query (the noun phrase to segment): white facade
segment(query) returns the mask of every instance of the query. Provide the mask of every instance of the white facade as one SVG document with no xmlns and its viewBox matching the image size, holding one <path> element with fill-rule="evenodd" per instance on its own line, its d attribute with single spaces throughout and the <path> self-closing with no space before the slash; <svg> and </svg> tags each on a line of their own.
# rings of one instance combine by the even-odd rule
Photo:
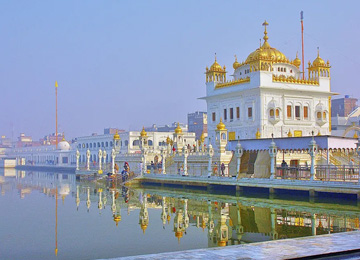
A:
<svg viewBox="0 0 360 260">
<path fill-rule="evenodd" d="M 267 33 L 265 28 L 264 44 L 248 56 L 245 62 L 239 64 L 236 59 L 234 66 L 233 81 L 226 81 L 226 68 L 219 65 L 216 60 L 212 66 L 206 72 L 206 97 L 202 97 L 207 103 L 209 137 L 215 141 L 215 129 L 221 117 L 229 132 L 229 140 L 239 139 L 269 138 L 273 133 L 274 137 L 299 136 L 306 136 L 311 135 L 313 130 L 315 135 L 329 135 L 331 130 L 330 121 L 330 98 L 333 94 L 330 90 L 330 65 L 322 60 L 319 55 L 309 67 L 308 77 L 303 79 L 299 67 L 301 61 L 297 58 L 291 62 L 279 51 L 271 47 L 267 41 Z"/>
</svg>

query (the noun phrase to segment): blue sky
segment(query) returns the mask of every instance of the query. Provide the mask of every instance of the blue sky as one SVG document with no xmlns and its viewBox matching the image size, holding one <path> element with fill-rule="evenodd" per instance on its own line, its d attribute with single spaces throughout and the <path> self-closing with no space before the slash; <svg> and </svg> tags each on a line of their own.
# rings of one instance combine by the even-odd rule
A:
<svg viewBox="0 0 360 260">
<path fill-rule="evenodd" d="M 230 76 L 235 53 L 241 62 L 259 46 L 259 39 L 263 37 L 263 29 L 261 25 L 265 19 L 269 22 L 268 33 L 270 45 L 283 52 L 290 59 L 295 58 L 296 52 L 301 53 L 300 10 L 304 10 L 305 44 L 305 61 L 314 60 L 319 46 L 321 57 L 331 63 L 332 91 L 359 98 L 358 83 L 359 57 L 358 51 L 360 22 L 358 17 L 359 1 L 157 1 L 92 1 L 52 1 L 38 0 L 10 1 L 0 0 L 0 108 L 1 114 L 0 135 L 12 136 L 12 128 L 15 138 L 21 131 L 38 138 L 55 131 L 55 79 L 59 84 L 59 131 L 64 132 L 70 138 L 103 131 L 103 127 L 116 127 L 133 130 L 156 123 L 160 125 L 177 121 L 186 122 L 187 113 L 206 109 L 205 101 L 196 99 L 205 95 L 205 67 L 212 65 L 216 51 L 219 64 L 227 66 Z"/>
</svg>

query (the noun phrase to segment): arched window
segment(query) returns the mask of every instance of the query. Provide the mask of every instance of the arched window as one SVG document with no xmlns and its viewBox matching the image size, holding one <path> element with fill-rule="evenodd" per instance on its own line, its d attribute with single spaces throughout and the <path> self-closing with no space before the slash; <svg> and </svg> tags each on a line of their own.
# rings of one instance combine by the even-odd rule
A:
<svg viewBox="0 0 360 260">
<path fill-rule="evenodd" d="M 133 142 L 133 146 L 139 146 L 140 143 L 139 140 L 134 140 Z"/>
<path fill-rule="evenodd" d="M 153 145 L 153 141 L 152 140 L 148 140 L 148 145 L 151 146 Z"/>
<path fill-rule="evenodd" d="M 323 115 L 323 119 L 326 120 L 326 112 L 324 110 Z"/>
<path fill-rule="evenodd" d="M 105 142 L 105 146 L 108 147 L 108 142 Z"/>
<path fill-rule="evenodd" d="M 274 118 L 274 109 L 270 109 L 269 114 L 270 118 Z"/>
<path fill-rule="evenodd" d="M 317 112 L 317 119 L 321 119 L 322 115 L 321 112 Z"/>
<path fill-rule="evenodd" d="M 104 147 L 104 142 L 101 142 L 101 147 Z"/>
<path fill-rule="evenodd" d="M 96 143 L 94 141 L 93 146 L 95 149 L 96 147 Z"/>
<path fill-rule="evenodd" d="M 221 135 L 221 140 L 226 140 L 226 135 L 227 134 L 223 133 Z"/>
<path fill-rule="evenodd" d="M 90 148 L 92 148 L 92 143 L 90 143 Z"/>
<path fill-rule="evenodd" d="M 98 142 L 97 145 L 98 149 L 100 146 L 100 142 Z"/>
<path fill-rule="evenodd" d="M 125 146 L 128 146 L 128 140 L 125 140 Z"/>
<path fill-rule="evenodd" d="M 276 118 L 279 118 L 280 116 L 280 110 L 278 109 L 276 109 Z"/>
<path fill-rule="evenodd" d="M 110 141 L 110 147 L 113 147 L 113 143 L 114 142 Z"/>
<path fill-rule="evenodd" d="M 86 148 L 89 148 L 89 146 L 87 142 L 86 144 Z"/>
</svg>

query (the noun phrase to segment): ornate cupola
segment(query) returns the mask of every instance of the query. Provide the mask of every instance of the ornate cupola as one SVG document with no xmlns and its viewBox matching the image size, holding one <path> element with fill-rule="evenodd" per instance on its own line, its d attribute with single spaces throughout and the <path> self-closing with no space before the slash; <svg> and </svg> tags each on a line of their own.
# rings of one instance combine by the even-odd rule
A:
<svg viewBox="0 0 360 260">
<path fill-rule="evenodd" d="M 298 57 L 298 53 L 296 53 L 296 57 L 293 61 L 292 64 L 293 62 L 293 66 L 294 64 L 298 69 L 300 67 L 301 63 L 301 61 Z"/>
<path fill-rule="evenodd" d="M 220 118 L 220 121 L 218 125 L 217 124 L 217 129 L 215 130 L 216 134 L 216 142 L 218 149 L 219 153 L 224 153 L 226 149 L 225 149 L 226 147 L 228 138 L 227 137 L 227 130 L 225 125 L 222 121 L 222 118 Z"/>
<path fill-rule="evenodd" d="M 183 133 L 179 123 L 177 123 L 177 126 L 175 130 L 174 131 L 174 135 L 173 133 L 174 138 L 173 139 L 175 143 L 175 146 L 177 150 L 177 152 L 181 152 L 182 149 L 184 145 Z"/>
<path fill-rule="evenodd" d="M 226 82 L 226 68 L 225 64 L 222 68 L 221 65 L 217 62 L 216 53 L 215 55 L 215 60 L 213 64 L 211 65 L 210 70 L 207 66 L 206 69 L 206 82 L 213 82 L 211 81 L 218 82 Z"/>
<path fill-rule="evenodd" d="M 233 66 L 234 70 L 235 70 L 241 66 L 241 65 L 237 60 L 237 56 L 235 55 L 234 54 L 235 58 L 235 63 L 234 61 Z"/>
<path fill-rule="evenodd" d="M 144 148 L 148 147 L 148 140 L 147 131 L 146 133 L 144 126 L 142 130 L 140 133 L 140 145 L 141 149 Z"/>
<path fill-rule="evenodd" d="M 320 57 L 319 52 L 319 47 L 317 57 L 312 63 L 308 62 L 309 68 L 308 66 L 309 79 L 317 79 L 320 77 L 330 77 L 330 69 L 331 67 L 329 61 L 326 62 Z"/>
<path fill-rule="evenodd" d="M 269 37 L 267 35 L 267 27 L 269 24 L 265 21 L 262 25 L 265 27 L 264 32 L 264 38 L 263 36 L 264 41 L 263 45 L 258 48 L 254 52 L 250 53 L 245 62 L 246 65 L 247 63 L 250 67 L 250 72 L 255 71 L 261 70 L 270 71 L 272 70 L 272 65 L 275 63 L 286 63 L 290 64 L 289 60 L 288 59 L 283 53 L 276 49 L 270 46 L 268 42 Z"/>
</svg>

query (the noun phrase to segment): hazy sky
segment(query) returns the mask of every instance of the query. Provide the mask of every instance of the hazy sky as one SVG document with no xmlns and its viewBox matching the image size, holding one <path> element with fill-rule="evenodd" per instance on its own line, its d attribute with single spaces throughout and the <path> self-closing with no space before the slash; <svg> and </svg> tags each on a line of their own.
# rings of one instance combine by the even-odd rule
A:
<svg viewBox="0 0 360 260">
<path fill-rule="evenodd" d="M 55 79 L 58 83 L 59 131 L 64 131 L 68 138 L 90 134 L 94 132 L 102 133 L 104 127 L 116 127 L 135 130 L 153 123 L 160 125 L 177 121 L 186 122 L 188 112 L 206 109 L 205 101 L 196 99 L 205 95 L 205 67 L 212 65 L 216 51 L 219 64 L 227 66 L 230 76 L 235 53 L 240 62 L 259 46 L 259 39 L 263 37 L 263 23 L 265 19 L 269 22 L 268 33 L 270 45 L 280 50 L 290 59 L 294 59 L 297 51 L 301 54 L 300 11 L 304 10 L 305 44 L 305 61 L 314 60 L 319 46 L 321 57 L 331 63 L 331 80 L 332 91 L 350 95 L 359 98 L 359 30 L 360 24 L 359 13 L 360 1 L 199 1 L 110 1 L 89 0 L 83 1 L 64 0 L 60 1 L 36 0 L 12 1 L 0 0 L 0 111 L 1 115 L 0 134 L 4 135 L 17 137 L 21 131 L 38 138 L 55 131 Z"/>
</svg>

